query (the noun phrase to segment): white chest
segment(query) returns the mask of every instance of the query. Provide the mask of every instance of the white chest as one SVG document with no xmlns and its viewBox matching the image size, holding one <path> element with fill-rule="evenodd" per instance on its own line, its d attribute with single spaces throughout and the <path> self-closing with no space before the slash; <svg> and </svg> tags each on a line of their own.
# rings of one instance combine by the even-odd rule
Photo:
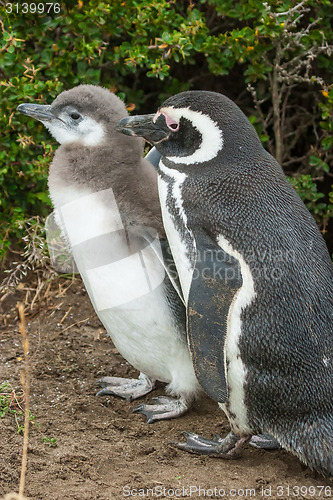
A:
<svg viewBox="0 0 333 500">
<path fill-rule="evenodd" d="M 59 192 L 55 193 L 51 193 L 52 198 L 63 228 L 70 242 L 71 247 L 108 233 L 121 230 L 123 226 L 119 211 L 112 189 L 108 189 L 96 192 L 92 192 L 87 189 L 82 189 L 64 188 Z"/>
<path fill-rule="evenodd" d="M 185 234 L 180 234 L 175 225 L 175 216 L 170 211 L 168 204 L 168 183 L 159 177 L 158 182 L 159 194 L 161 205 L 163 221 L 171 251 L 174 258 L 180 281 L 185 302 L 187 302 L 193 274 L 193 265 L 188 254 L 188 249 L 185 243 L 185 238 L 194 243 L 191 233 L 187 227 L 187 219 L 182 206 L 181 186 L 187 176 L 178 173 L 172 188 L 172 196 L 178 213 L 176 215 L 180 220 Z"/>
</svg>

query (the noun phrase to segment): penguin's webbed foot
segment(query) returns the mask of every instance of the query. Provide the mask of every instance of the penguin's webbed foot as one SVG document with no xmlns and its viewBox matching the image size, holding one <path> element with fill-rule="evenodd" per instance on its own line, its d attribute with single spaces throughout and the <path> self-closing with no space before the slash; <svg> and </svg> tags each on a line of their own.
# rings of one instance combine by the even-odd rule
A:
<svg viewBox="0 0 333 500">
<path fill-rule="evenodd" d="M 249 443 L 252 446 L 256 448 L 268 450 L 275 450 L 282 449 L 282 447 L 278 441 L 272 436 L 270 434 L 264 433 L 263 434 L 253 435 Z"/>
<path fill-rule="evenodd" d="M 170 443 L 177 448 L 191 453 L 213 457 L 227 459 L 235 459 L 239 457 L 241 447 L 252 437 L 249 435 L 240 437 L 231 432 L 224 438 L 217 435 L 211 440 L 206 439 L 196 434 L 185 431 L 183 433 L 186 437 L 186 442 L 182 443 L 178 443 L 174 442 Z"/>
<path fill-rule="evenodd" d="M 176 399 L 169 397 L 163 396 L 152 398 L 151 403 L 153 404 L 141 404 L 134 408 L 132 412 L 142 414 L 147 417 L 147 423 L 152 423 L 156 421 L 161 420 L 176 418 L 184 414 L 188 410 L 190 405 L 182 398 Z"/>
<path fill-rule="evenodd" d="M 147 394 L 153 390 L 155 386 L 155 381 L 146 376 L 145 374 L 141 373 L 138 379 L 134 379 L 117 377 L 110 377 L 106 376 L 98 380 L 97 384 L 103 388 L 96 394 L 97 396 L 104 395 L 112 395 L 120 397 L 130 401 L 134 400 Z"/>
</svg>

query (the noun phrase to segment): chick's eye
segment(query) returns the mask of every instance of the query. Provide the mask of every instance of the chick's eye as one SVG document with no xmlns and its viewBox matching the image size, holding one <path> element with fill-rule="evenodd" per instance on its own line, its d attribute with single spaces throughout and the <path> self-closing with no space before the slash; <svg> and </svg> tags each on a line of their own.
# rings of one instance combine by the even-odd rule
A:
<svg viewBox="0 0 333 500">
<path fill-rule="evenodd" d="M 74 112 L 70 114 L 70 117 L 75 120 L 77 120 L 82 117 L 81 116 L 79 113 L 75 112 Z"/>
</svg>

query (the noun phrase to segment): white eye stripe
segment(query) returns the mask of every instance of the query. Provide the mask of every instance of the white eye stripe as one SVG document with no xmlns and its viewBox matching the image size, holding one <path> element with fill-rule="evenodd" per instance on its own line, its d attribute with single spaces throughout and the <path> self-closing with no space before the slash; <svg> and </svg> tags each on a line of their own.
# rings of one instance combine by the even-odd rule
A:
<svg viewBox="0 0 333 500">
<path fill-rule="evenodd" d="M 223 147 L 223 136 L 222 131 L 214 121 L 208 116 L 200 112 L 194 111 L 187 108 L 175 108 L 171 106 L 169 107 L 161 108 L 158 113 L 161 114 L 166 115 L 172 120 L 179 122 L 181 117 L 187 118 L 199 132 L 201 134 L 202 140 L 200 147 L 191 155 L 183 157 L 167 157 L 170 162 L 185 164 L 202 163 L 208 161 L 214 158 Z"/>
</svg>

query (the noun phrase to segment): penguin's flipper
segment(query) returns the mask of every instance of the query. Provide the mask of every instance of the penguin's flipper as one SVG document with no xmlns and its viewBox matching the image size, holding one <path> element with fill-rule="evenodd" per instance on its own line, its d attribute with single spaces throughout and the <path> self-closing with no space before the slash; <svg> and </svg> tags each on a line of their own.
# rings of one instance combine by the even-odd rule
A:
<svg viewBox="0 0 333 500">
<path fill-rule="evenodd" d="M 182 302 L 185 304 L 176 268 L 169 245 L 166 239 L 159 238 L 159 240 L 162 252 L 162 257 L 158 252 L 158 257 L 163 259 L 161 262 L 173 286 Z M 157 170 L 160 160 L 162 156 L 154 146 L 145 157 L 155 168 Z M 150 244 L 152 240 L 152 235 L 147 231 L 143 231 L 143 236 Z"/>
<path fill-rule="evenodd" d="M 225 403 L 227 396 L 227 387 L 225 375 L 225 363 L 224 348 L 227 331 L 229 310 L 236 294 L 242 284 L 242 279 L 240 266 L 237 260 L 222 249 L 205 234 L 200 232 L 193 232 L 196 249 L 196 260 L 191 283 L 187 307 L 187 334 L 195 372 L 199 382 L 210 397 L 219 403 Z"/>
<path fill-rule="evenodd" d="M 152 246 L 160 263 L 167 275 L 173 287 L 182 303 L 185 304 L 177 271 L 167 239 L 162 238 L 158 238 L 154 232 L 147 229 L 143 229 L 145 230 L 141 230 L 141 236 L 146 240 L 148 244 Z"/>
<path fill-rule="evenodd" d="M 175 264 L 172 255 L 168 241 L 165 239 L 160 239 L 160 243 L 162 252 L 164 267 L 169 279 L 181 302 L 185 305 L 185 303 L 181 287 L 179 278 Z"/>
<path fill-rule="evenodd" d="M 136 399 L 145 395 L 152 391 L 155 387 L 155 380 L 150 379 L 149 377 L 142 373 L 140 373 L 139 379 L 132 379 L 117 377 L 103 377 L 98 380 L 97 384 L 103 388 L 96 394 L 97 396 L 104 395 L 112 395 L 120 397 L 129 401 Z"/>
<path fill-rule="evenodd" d="M 154 146 L 145 157 L 157 170 L 159 163 L 162 156 L 157 150 Z"/>
<path fill-rule="evenodd" d="M 216 436 L 211 440 L 205 439 L 197 434 L 184 431 L 183 433 L 186 438 L 186 442 L 177 443 L 171 442 L 170 444 L 179 449 L 192 453 L 202 455 L 207 455 L 212 457 L 228 459 L 235 459 L 239 457 L 240 448 L 250 439 L 251 435 L 240 437 L 231 432 L 224 438 Z"/>
</svg>

